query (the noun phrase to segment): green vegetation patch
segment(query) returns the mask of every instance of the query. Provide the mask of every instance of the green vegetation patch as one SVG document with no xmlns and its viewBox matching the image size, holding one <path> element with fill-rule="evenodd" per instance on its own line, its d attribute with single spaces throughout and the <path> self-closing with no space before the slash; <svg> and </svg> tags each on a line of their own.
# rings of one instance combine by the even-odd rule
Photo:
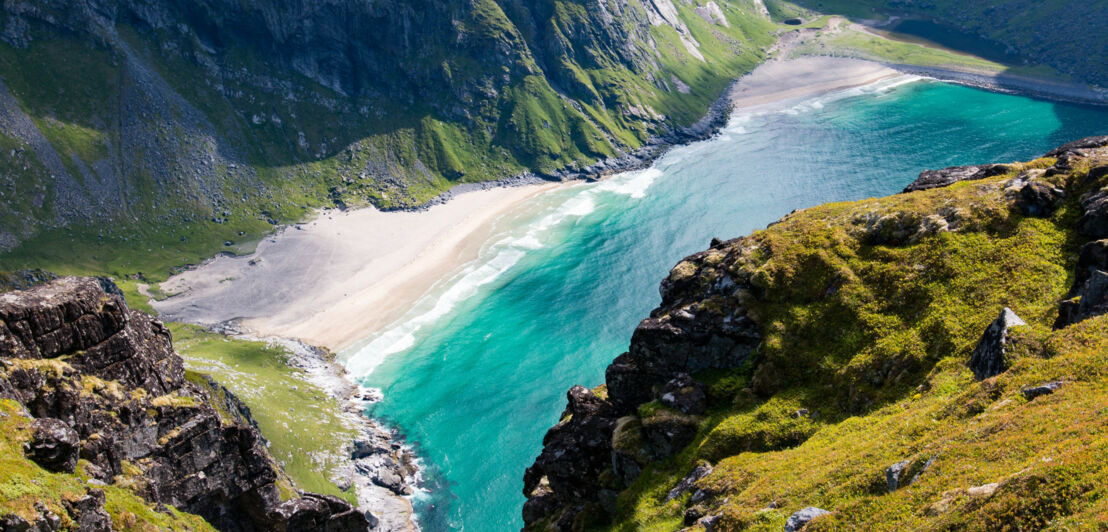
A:
<svg viewBox="0 0 1108 532">
<path fill-rule="evenodd" d="M 226 387 L 247 404 L 262 433 L 270 443 L 269 451 L 282 465 L 298 489 L 339 496 L 356 503 L 353 491 L 341 491 L 330 478 L 335 467 L 347 461 L 346 445 L 355 438 L 357 431 L 345 415 L 340 405 L 324 391 L 305 380 L 303 374 L 287 364 L 288 352 L 282 348 L 264 343 L 240 340 L 213 333 L 192 325 L 169 323 L 175 347 L 185 360 L 188 368 L 194 372 L 207 374 Z"/>
</svg>

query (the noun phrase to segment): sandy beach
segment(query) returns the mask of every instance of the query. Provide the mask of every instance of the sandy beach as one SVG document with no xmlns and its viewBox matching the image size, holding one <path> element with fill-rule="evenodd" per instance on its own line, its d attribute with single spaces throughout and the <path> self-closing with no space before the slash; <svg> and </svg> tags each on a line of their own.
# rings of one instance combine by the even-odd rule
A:
<svg viewBox="0 0 1108 532">
<path fill-rule="evenodd" d="M 502 187 L 462 193 L 444 204 L 413 212 L 383 212 L 370 208 L 345 212 L 328 210 L 310 222 L 289 227 L 261 242 L 254 254 L 242 257 L 218 256 L 161 284 L 163 290 L 175 296 L 153 304 L 163 318 L 208 325 L 239 319 L 239 326 L 255 335 L 290 337 L 337 352 L 368 332 L 386 325 L 453 268 L 475 259 L 494 221 L 523 201 L 557 185 L 545 184 L 517 187 Z"/>
<path fill-rule="evenodd" d="M 160 286 L 173 297 L 152 303 L 164 319 L 211 325 L 237 319 L 237 326 L 254 335 L 292 338 L 338 352 L 396 321 L 439 280 L 477 257 L 497 218 L 557 184 L 545 184 L 487 189 L 459 194 L 449 201 L 418 212 L 381 212 L 371 208 L 346 212 L 326 211 L 314 220 L 285 229 L 263 241 L 253 255 L 242 257 L 219 256 L 171 278 Z M 868 84 L 901 74 L 876 63 L 850 59 L 816 57 L 766 63 L 734 85 L 729 97 L 736 107 L 745 108 Z"/>
<path fill-rule="evenodd" d="M 764 105 L 778 101 L 796 99 L 869 84 L 903 74 L 898 71 L 878 63 L 856 59 L 824 57 L 805 57 L 782 61 L 773 61 L 762 64 L 732 87 L 729 96 L 733 105 L 740 109 Z"/>
</svg>

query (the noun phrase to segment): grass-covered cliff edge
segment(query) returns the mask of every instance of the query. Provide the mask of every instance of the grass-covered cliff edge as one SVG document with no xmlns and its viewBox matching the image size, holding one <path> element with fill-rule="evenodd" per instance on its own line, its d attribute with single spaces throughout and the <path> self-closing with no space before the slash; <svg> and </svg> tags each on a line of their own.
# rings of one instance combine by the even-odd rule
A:
<svg viewBox="0 0 1108 532">
<path fill-rule="evenodd" d="M 805 530 L 876 529 L 949 530 L 1087 529 L 1104 520 L 1108 501 L 1104 494 L 1106 449 L 1104 356 L 1108 349 L 1108 200 L 1108 136 L 1067 145 L 1035 161 L 925 172 L 909 192 L 886 198 L 826 205 L 797 212 L 748 237 L 719 243 L 678 263 L 661 286 L 662 304 L 634 331 L 629 350 L 610 364 L 603 387 L 570 389 L 567 411 L 544 440 L 544 451 L 525 475 L 525 520 L 531 529 L 718 530 L 798 530 L 812 517 Z"/>
</svg>

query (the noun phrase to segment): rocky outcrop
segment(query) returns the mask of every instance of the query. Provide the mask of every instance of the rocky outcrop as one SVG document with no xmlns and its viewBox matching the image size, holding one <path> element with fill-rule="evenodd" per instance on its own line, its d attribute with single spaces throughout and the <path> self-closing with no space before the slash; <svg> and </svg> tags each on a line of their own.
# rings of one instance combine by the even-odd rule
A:
<svg viewBox="0 0 1108 532">
<path fill-rule="evenodd" d="M 1003 164 L 990 164 L 986 165 L 960 166 L 944 168 L 939 170 L 925 170 L 910 184 L 903 191 L 904 193 L 948 186 L 961 181 L 979 180 L 1000 175 L 1011 171 L 1011 166 Z"/>
<path fill-rule="evenodd" d="M 728 254 L 743 253 L 741 245 L 725 246 L 723 242 L 713 242 L 713 249 L 690 256 L 676 266 L 661 286 L 662 305 L 636 327 L 629 350 L 615 359 L 606 371 L 606 385 L 594 392 L 577 385 L 568 392 L 568 405 L 560 423 L 545 435 L 542 452 L 525 475 L 524 494 L 529 498 L 524 508 L 524 521 L 531 526 L 543 521 L 557 529 L 569 529 L 577 515 L 584 513 L 604 515 L 612 513 L 615 494 L 637 476 L 645 462 L 674 454 L 690 442 L 695 435 L 708 401 L 703 387 L 688 375 L 706 369 L 735 367 L 748 360 L 762 338 L 759 326 L 749 317 L 739 300 L 754 289 L 747 281 L 734 278 L 733 273 L 720 265 L 730 262 Z M 639 406 L 655 400 L 660 407 L 649 412 L 638 412 Z M 601 481 L 609 472 L 617 480 L 618 487 Z"/>
<path fill-rule="evenodd" d="M 999 374 L 1007 369 L 1008 363 L 1006 356 L 1009 345 L 1008 333 L 1011 328 L 1027 324 L 1010 309 L 1005 307 L 999 315 L 987 328 L 974 350 L 969 361 L 969 366 L 978 380 L 982 380 Z"/>
<path fill-rule="evenodd" d="M 1060 304 L 1059 316 L 1055 323 L 1055 328 L 1061 328 L 1084 320 L 1090 317 L 1108 312 L 1108 239 L 1086 243 L 1081 249 L 1076 268 L 1074 284 L 1067 296 Z"/>
<path fill-rule="evenodd" d="M 169 331 L 156 319 L 128 308 L 114 285 L 101 279 L 67 277 L 24 291 L 0 293 L 0 396 L 21 403 L 27 416 L 35 418 L 34 436 L 26 449 L 28 457 L 55 470 L 71 471 L 77 455 L 90 463 L 84 471 L 103 484 L 126 484 L 153 504 L 165 504 L 200 515 L 217 528 L 229 531 L 282 530 L 368 530 L 367 518 L 342 500 L 312 495 L 282 502 L 277 483 L 284 480 L 279 466 L 267 452 L 264 439 L 239 409 L 217 408 L 207 392 L 186 379 L 182 359 L 173 351 Z M 103 494 L 90 491 L 86 498 L 71 503 L 82 530 L 103 530 Z"/>
</svg>

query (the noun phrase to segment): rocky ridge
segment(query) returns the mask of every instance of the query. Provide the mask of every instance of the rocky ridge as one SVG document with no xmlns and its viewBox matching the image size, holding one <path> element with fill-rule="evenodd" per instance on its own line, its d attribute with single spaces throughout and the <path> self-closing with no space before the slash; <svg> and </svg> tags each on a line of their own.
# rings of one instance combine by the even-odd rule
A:
<svg viewBox="0 0 1108 532">
<path fill-rule="evenodd" d="M 741 452 L 767 453 L 800 445 L 828 423 L 865 415 L 925 374 L 919 363 L 893 357 L 844 367 L 820 382 L 820 407 L 791 408 L 786 415 L 767 410 L 779 395 L 811 379 L 812 369 L 787 365 L 766 350 L 776 350 L 788 330 L 771 310 L 784 296 L 769 289 L 783 272 L 793 273 L 794 263 L 767 263 L 783 250 L 770 244 L 815 237 L 797 236 L 810 218 L 823 225 L 822 214 L 792 213 L 763 232 L 730 241 L 713 240 L 709 249 L 680 261 L 661 284 L 662 304 L 635 329 L 628 352 L 617 357 L 606 370 L 605 384 L 592 390 L 578 385 L 567 392 L 567 408 L 543 440 L 543 450 L 524 476 L 524 520 L 528 529 L 577 530 L 587 526 L 630 517 L 631 508 L 657 506 L 664 516 L 676 511 L 692 529 L 734 529 L 776 518 L 789 530 L 812 530 L 814 525 L 848 516 L 810 505 L 812 501 L 791 499 L 788 503 L 799 509 L 786 520 L 775 500 L 753 517 L 742 513 L 741 493 L 750 476 L 729 477 L 720 465 Z M 1003 232 L 1015 220 L 1058 220 L 1055 214 L 1073 208 L 1078 212 L 1057 222 L 1080 243 L 1072 287 L 1062 298 L 1041 302 L 1058 330 L 1108 313 L 1108 264 L 1102 218 L 1108 217 L 1104 191 L 1108 189 L 1108 137 L 1096 137 L 1068 143 L 1035 162 L 950 168 L 925 172 L 899 196 L 868 203 L 897 205 L 864 212 L 866 205 L 827 208 L 829 212 L 853 211 L 843 234 L 865 249 L 894 249 L 927 243 L 940 247 L 943 233 Z M 1050 335 L 1039 317 L 1031 328 L 1009 308 L 981 310 L 994 324 L 977 329 L 973 345 L 957 360 L 963 371 L 974 375 L 985 390 L 997 390 L 1013 370 L 1030 359 L 1049 358 L 1028 335 Z M 942 464 L 943 457 L 933 452 L 885 466 L 873 475 L 873 487 L 889 493 L 910 490 Z M 807 273 L 817 278 L 794 277 L 788 290 L 802 294 L 793 306 L 837 298 L 862 276 L 842 264 L 827 278 L 816 267 Z M 948 518 L 956 495 L 979 501 L 1019 485 L 1018 473 L 986 490 L 975 487 L 950 491 L 926 516 Z M 1037 373 L 1014 393 L 1029 402 L 1066 388 L 1072 377 L 1043 383 Z M 739 425 L 719 424 L 733 402 L 770 417 L 735 417 Z M 652 489 L 644 494 L 640 478 L 649 468 Z M 973 502 L 963 510 L 973 513 L 987 507 Z M 758 428 L 776 418 L 782 429 Z M 977 392 L 999 402 L 1000 391 Z M 915 391 L 927 393 L 931 386 L 925 378 Z M 947 198 L 964 196 L 974 199 L 961 205 Z M 699 462 L 688 466 L 689 444 Z M 1003 523 L 1029 523 L 1017 514 Z M 655 486 L 658 478 L 677 479 Z M 656 493 L 668 494 L 658 502 Z"/>
<path fill-rule="evenodd" d="M 64 277 L 27 290 L 0 294 L 0 398 L 16 402 L 19 415 L 33 419 L 33 437 L 26 447 L 27 457 L 49 471 L 72 474 L 77 472 L 88 477 L 88 495 L 65 509 L 42 506 L 36 519 L 16 515 L 4 516 L 9 524 L 24 520 L 41 530 L 57 530 L 56 516 L 66 511 L 82 530 L 112 530 L 113 524 L 104 508 L 105 494 L 94 486 L 126 487 L 160 509 L 164 504 L 201 516 L 218 530 L 369 530 L 377 519 L 338 498 L 308 493 L 292 494 L 290 483 L 266 449 L 265 439 L 251 423 L 248 409 L 224 388 L 219 390 L 222 403 L 212 400 L 211 381 L 190 379 L 172 345 L 168 330 L 156 319 L 127 307 L 118 289 L 107 279 Z"/>
</svg>

